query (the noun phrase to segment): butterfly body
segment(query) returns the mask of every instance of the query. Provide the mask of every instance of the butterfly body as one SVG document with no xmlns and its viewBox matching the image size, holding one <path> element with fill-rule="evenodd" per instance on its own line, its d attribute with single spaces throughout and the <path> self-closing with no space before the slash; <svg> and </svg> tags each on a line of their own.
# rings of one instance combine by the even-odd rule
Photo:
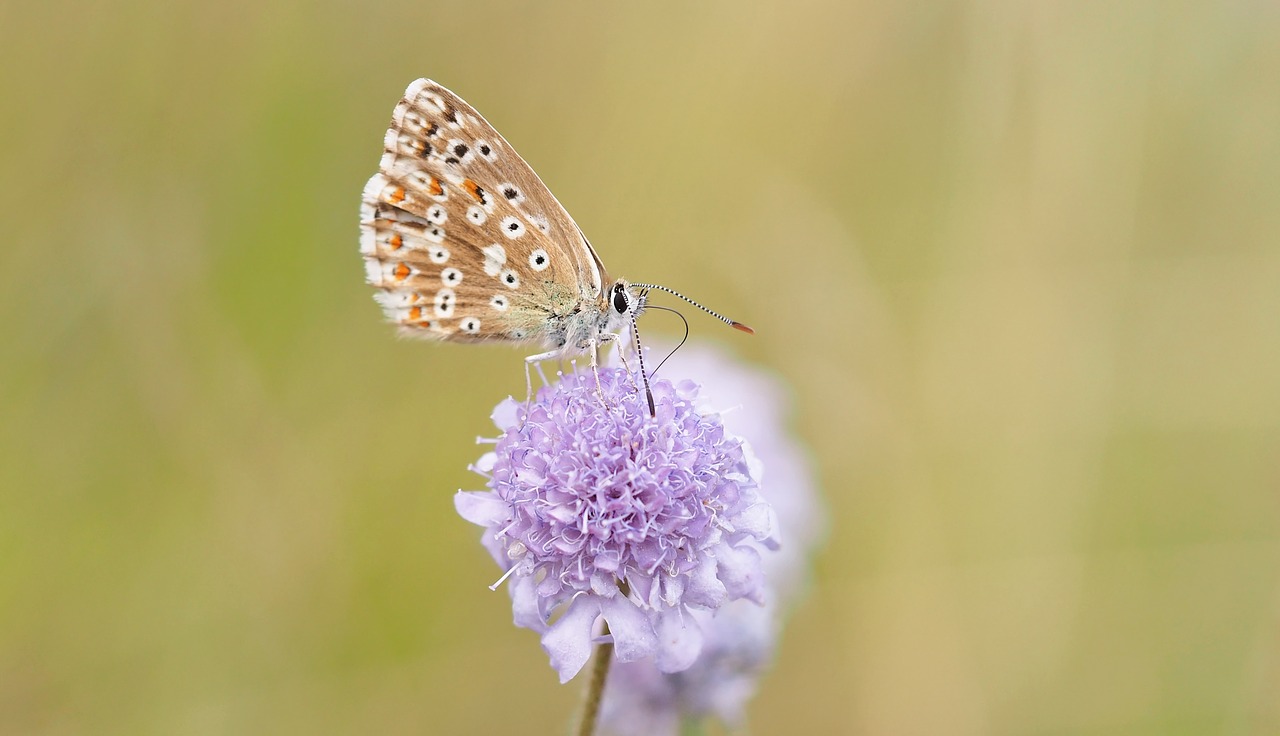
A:
<svg viewBox="0 0 1280 736">
<path fill-rule="evenodd" d="M 453 93 L 428 79 L 412 82 L 394 111 L 378 173 L 368 181 L 362 196 L 360 248 L 369 282 L 380 290 L 375 295 L 389 320 L 399 325 L 405 334 L 447 341 L 529 343 L 542 346 L 541 358 L 591 350 L 613 337 L 642 306 L 626 281 L 609 282 L 597 254 L 572 219 L 531 168 L 479 113 Z"/>
</svg>

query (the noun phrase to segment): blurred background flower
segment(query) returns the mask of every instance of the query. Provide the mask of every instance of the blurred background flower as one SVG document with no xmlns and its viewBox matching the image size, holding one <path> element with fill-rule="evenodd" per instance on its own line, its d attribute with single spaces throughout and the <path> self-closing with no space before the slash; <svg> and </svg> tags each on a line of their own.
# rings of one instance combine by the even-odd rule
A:
<svg viewBox="0 0 1280 736">
<path fill-rule="evenodd" d="M 611 274 L 666 284 L 756 327 L 754 339 L 694 318 L 694 343 L 722 337 L 780 377 L 795 398 L 795 430 L 811 448 L 832 521 L 807 602 L 796 609 L 749 719 L 758 733 L 1280 732 L 1280 206 L 1280 7 L 1250 0 L 1215 3 L 940 2 L 590 3 L 66 2 L 0 5 L 0 229 L 0 509 L 0 733 L 148 733 L 553 732 L 571 719 L 579 688 L 561 688 L 483 584 L 493 569 L 451 507 L 495 401 L 524 391 L 522 352 L 396 341 L 363 282 L 356 228 L 360 188 L 376 168 L 389 112 L 409 80 L 429 75 L 465 96 L 534 166 L 594 242 Z M 676 319 L 648 315 L 646 334 L 675 334 Z"/>
<path fill-rule="evenodd" d="M 745 708 L 773 660 L 784 620 L 810 578 L 811 555 L 824 534 L 824 513 L 806 450 L 790 433 L 791 398 L 784 384 L 764 371 L 750 367 L 711 342 L 682 347 L 659 371 L 667 380 L 693 380 L 701 385 L 700 397 L 707 406 L 717 408 L 727 430 L 748 441 L 758 469 L 751 474 L 761 480 L 761 493 L 777 515 L 781 545 L 777 551 L 763 555 L 767 595 L 763 606 L 747 600 L 732 602 L 713 613 L 698 612 L 698 618 L 706 637 L 701 656 L 688 670 L 664 675 L 652 662 L 614 663 L 603 701 L 602 731 L 619 736 L 654 736 L 678 733 L 683 720 L 691 725 L 711 716 L 735 728 L 745 724 Z M 658 346 L 646 356 L 652 366 L 670 351 L 668 346 Z"/>
</svg>

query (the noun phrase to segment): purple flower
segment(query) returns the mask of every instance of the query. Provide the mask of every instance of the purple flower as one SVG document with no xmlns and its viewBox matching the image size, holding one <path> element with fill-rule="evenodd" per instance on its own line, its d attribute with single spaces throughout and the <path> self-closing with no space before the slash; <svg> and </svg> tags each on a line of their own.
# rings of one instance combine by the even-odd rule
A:
<svg viewBox="0 0 1280 736">
<path fill-rule="evenodd" d="M 722 419 L 727 430 L 750 438 L 754 452 L 767 472 L 757 468 L 753 473 L 779 521 L 780 550 L 765 557 L 767 605 L 763 607 L 733 601 L 711 615 L 695 612 L 706 638 L 700 656 L 686 671 L 664 674 L 645 661 L 613 665 L 605 692 L 601 718 L 602 732 L 616 736 L 677 734 L 682 720 L 713 716 L 733 726 L 742 725 L 746 703 L 754 693 L 759 679 L 772 660 L 785 612 L 801 594 L 808 576 L 809 558 L 823 531 L 822 508 L 804 449 L 785 430 L 785 415 L 790 402 L 779 380 L 728 358 L 721 350 L 688 346 L 670 359 L 667 369 L 705 382 L 699 400 L 714 401 L 723 408 Z"/>
<path fill-rule="evenodd" d="M 752 471 L 757 466 L 743 442 L 726 432 L 717 414 L 699 410 L 697 384 L 654 381 L 655 418 L 627 370 L 600 368 L 600 392 L 592 370 L 573 373 L 541 389 L 527 407 L 509 399 L 499 404 L 492 417 L 503 434 L 475 468 L 489 478 L 488 491 L 457 493 L 455 507 L 465 519 L 485 527 L 482 542 L 509 576 L 515 623 L 538 632 L 562 683 L 576 675 L 588 659 L 600 619 L 607 623 L 617 662 L 647 659 L 662 673 L 688 669 L 703 647 L 702 621 L 694 612 L 714 610 L 737 598 L 764 604 L 761 552 L 774 548 L 775 514 L 759 495 Z"/>
</svg>

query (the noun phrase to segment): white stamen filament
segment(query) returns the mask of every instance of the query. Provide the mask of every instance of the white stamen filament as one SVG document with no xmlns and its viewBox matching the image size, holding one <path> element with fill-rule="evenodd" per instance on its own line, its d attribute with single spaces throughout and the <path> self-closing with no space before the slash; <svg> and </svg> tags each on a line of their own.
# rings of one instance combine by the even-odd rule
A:
<svg viewBox="0 0 1280 736">
<path fill-rule="evenodd" d="M 516 561 L 499 579 L 489 586 L 490 590 L 494 591 L 513 574 L 520 565 L 518 561 L 526 555 L 527 549 L 523 543 L 515 542 L 506 550 L 506 554 L 509 559 Z"/>
</svg>

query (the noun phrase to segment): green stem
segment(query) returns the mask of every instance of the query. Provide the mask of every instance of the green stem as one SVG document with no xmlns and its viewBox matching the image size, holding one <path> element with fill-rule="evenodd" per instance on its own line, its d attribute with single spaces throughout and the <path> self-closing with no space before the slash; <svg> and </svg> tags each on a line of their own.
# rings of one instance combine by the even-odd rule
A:
<svg viewBox="0 0 1280 736">
<path fill-rule="evenodd" d="M 613 644 L 605 642 L 598 645 L 589 678 L 582 713 L 577 731 L 577 736 L 593 736 L 597 722 L 608 672 L 612 658 Z M 607 622 L 604 627 L 603 634 L 607 636 L 609 632 Z"/>
</svg>

